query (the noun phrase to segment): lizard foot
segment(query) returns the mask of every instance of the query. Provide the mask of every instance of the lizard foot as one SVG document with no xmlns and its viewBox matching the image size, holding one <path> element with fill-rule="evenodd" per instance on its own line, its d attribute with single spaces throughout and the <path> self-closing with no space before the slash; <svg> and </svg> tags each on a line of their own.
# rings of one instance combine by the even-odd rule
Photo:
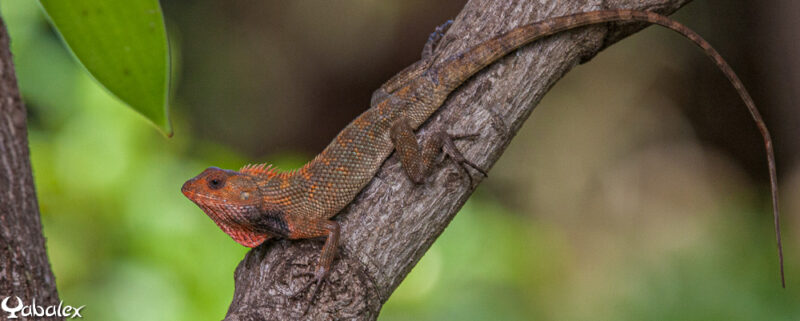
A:
<svg viewBox="0 0 800 321">
<path fill-rule="evenodd" d="M 303 298 L 307 291 L 313 283 L 314 282 L 304 282 L 304 285 L 290 296 L 291 299 L 296 300 Z M 301 272 L 297 273 L 294 273 L 291 275 L 292 281 L 297 278 L 313 277 L 313 273 L 307 272 Z"/>
<path fill-rule="evenodd" d="M 474 139 L 480 136 L 480 133 L 463 134 L 453 135 L 446 133 L 442 133 L 442 141 L 443 143 L 442 148 L 445 154 L 457 164 L 469 180 L 470 187 L 474 186 L 474 180 L 468 169 L 470 167 L 485 177 L 489 177 L 486 171 L 474 163 L 466 159 L 456 146 L 455 147 L 454 141 L 464 139 Z"/>
<path fill-rule="evenodd" d="M 452 24 L 454 20 L 447 20 L 446 22 L 439 26 L 430 34 L 428 39 L 423 49 L 421 56 L 422 60 L 427 60 L 433 57 L 433 53 L 435 49 L 443 38 L 445 34 Z"/>
<path fill-rule="evenodd" d="M 304 296 L 308 304 L 304 310 L 303 315 L 306 315 L 311 307 L 318 292 L 325 281 L 328 271 L 327 269 L 319 267 L 315 273 L 303 272 L 297 273 L 292 275 L 293 278 L 298 277 L 314 277 L 311 281 L 306 283 L 302 288 L 292 295 L 290 299 L 297 300 L 302 299 Z"/>
</svg>

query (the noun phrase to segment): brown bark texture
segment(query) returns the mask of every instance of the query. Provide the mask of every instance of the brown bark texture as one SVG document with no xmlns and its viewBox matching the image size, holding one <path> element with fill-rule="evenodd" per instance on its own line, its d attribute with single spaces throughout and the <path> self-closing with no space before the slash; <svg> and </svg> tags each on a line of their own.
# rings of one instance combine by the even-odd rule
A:
<svg viewBox="0 0 800 321">
<path fill-rule="evenodd" d="M 377 175 L 352 203 L 334 218 L 342 225 L 339 251 L 330 274 L 312 303 L 308 302 L 303 289 L 310 282 L 322 245 L 322 240 L 272 240 L 250 251 L 241 262 L 235 272 L 235 292 L 225 320 L 282 320 L 287 319 L 336 320 L 375 320 L 383 304 L 442 232 L 474 190 L 458 168 L 447 160 L 421 185 L 414 185 L 405 175 L 396 157 L 392 156 L 385 162 Z M 589 60 L 602 49 L 647 26 L 639 23 L 616 23 L 581 28 L 537 41 L 503 58 L 479 73 L 454 92 L 442 107 L 418 132 L 423 136 L 435 129 L 444 129 L 452 133 L 471 133 L 478 129 L 481 134 L 477 140 L 456 142 L 466 157 L 485 169 L 491 168 L 542 97 L 565 73 L 578 64 Z M 471 0 L 463 9 L 435 51 L 437 58 L 447 57 L 520 25 L 572 13 L 606 9 L 638 9 L 670 14 L 689 0 L 590 0 L 533 1 L 529 0 Z M 422 49 L 424 40 L 417 45 Z"/>
<path fill-rule="evenodd" d="M 15 308 L 18 304 L 15 296 L 20 298 L 26 304 L 30 304 L 35 298 L 37 305 L 46 306 L 59 303 L 54 276 L 51 270 L 45 247 L 45 241 L 42 230 L 38 205 L 32 175 L 27 137 L 26 110 L 19 93 L 9 45 L 9 38 L 4 22 L 0 18 L 0 300 L 10 296 L 8 306 Z M 55 317 L 47 319 L 62 319 Z"/>
</svg>

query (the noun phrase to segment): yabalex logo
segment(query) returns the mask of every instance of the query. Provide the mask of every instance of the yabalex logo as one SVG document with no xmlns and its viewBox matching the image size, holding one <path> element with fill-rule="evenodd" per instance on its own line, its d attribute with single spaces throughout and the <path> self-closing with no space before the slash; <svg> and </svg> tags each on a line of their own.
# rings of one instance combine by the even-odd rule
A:
<svg viewBox="0 0 800 321">
<path fill-rule="evenodd" d="M 12 297 L 10 296 L 4 298 L 0 304 L 0 309 L 7 313 L 7 319 L 16 319 L 20 317 L 51 317 L 55 316 L 73 319 L 74 318 L 81 318 L 82 316 L 79 312 L 86 306 L 75 307 L 68 305 L 63 305 L 63 301 L 60 301 L 58 305 L 53 305 L 45 306 L 37 305 L 36 299 L 33 299 L 31 304 L 27 305 L 24 304 L 23 300 L 16 296 Z"/>
</svg>

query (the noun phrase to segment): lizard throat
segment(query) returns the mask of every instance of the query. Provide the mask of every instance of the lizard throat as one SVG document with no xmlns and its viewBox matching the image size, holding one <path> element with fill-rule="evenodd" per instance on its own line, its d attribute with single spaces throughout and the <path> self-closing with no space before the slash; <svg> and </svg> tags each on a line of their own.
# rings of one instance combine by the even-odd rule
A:
<svg viewBox="0 0 800 321">
<path fill-rule="evenodd" d="M 221 205 L 212 205 L 196 202 L 196 203 L 207 215 L 221 229 L 235 241 L 244 246 L 252 248 L 258 246 L 271 236 L 268 234 L 256 231 L 249 226 L 240 214 L 240 210 L 235 206 L 227 204 Z"/>
</svg>

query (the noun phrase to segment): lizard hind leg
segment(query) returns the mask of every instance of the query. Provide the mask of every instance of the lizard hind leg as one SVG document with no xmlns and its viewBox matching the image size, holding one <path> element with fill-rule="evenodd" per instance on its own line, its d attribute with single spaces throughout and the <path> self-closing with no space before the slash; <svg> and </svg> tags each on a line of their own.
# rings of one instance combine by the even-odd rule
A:
<svg viewBox="0 0 800 321">
<path fill-rule="evenodd" d="M 406 85 L 410 82 L 418 78 L 426 70 L 427 70 L 432 62 L 433 54 L 435 49 L 444 37 L 444 35 L 452 24 L 452 20 L 449 20 L 436 28 L 429 36 L 427 41 L 423 48 L 420 60 L 409 66 L 386 82 L 381 87 L 374 91 L 371 97 L 370 106 L 374 106 L 385 100 L 398 89 Z"/>
<path fill-rule="evenodd" d="M 452 135 L 444 131 L 438 131 L 434 133 L 424 142 L 420 145 L 408 119 L 404 117 L 393 123 L 390 129 L 390 137 L 408 177 L 416 184 L 422 184 L 433 169 L 436 164 L 436 158 L 442 152 L 456 163 L 470 181 L 470 186 L 473 186 L 473 179 L 466 167 L 471 167 L 486 177 L 487 175 L 485 171 L 477 165 L 466 159 L 454 144 L 454 140 L 475 138 L 479 134 L 456 135 Z"/>
</svg>

